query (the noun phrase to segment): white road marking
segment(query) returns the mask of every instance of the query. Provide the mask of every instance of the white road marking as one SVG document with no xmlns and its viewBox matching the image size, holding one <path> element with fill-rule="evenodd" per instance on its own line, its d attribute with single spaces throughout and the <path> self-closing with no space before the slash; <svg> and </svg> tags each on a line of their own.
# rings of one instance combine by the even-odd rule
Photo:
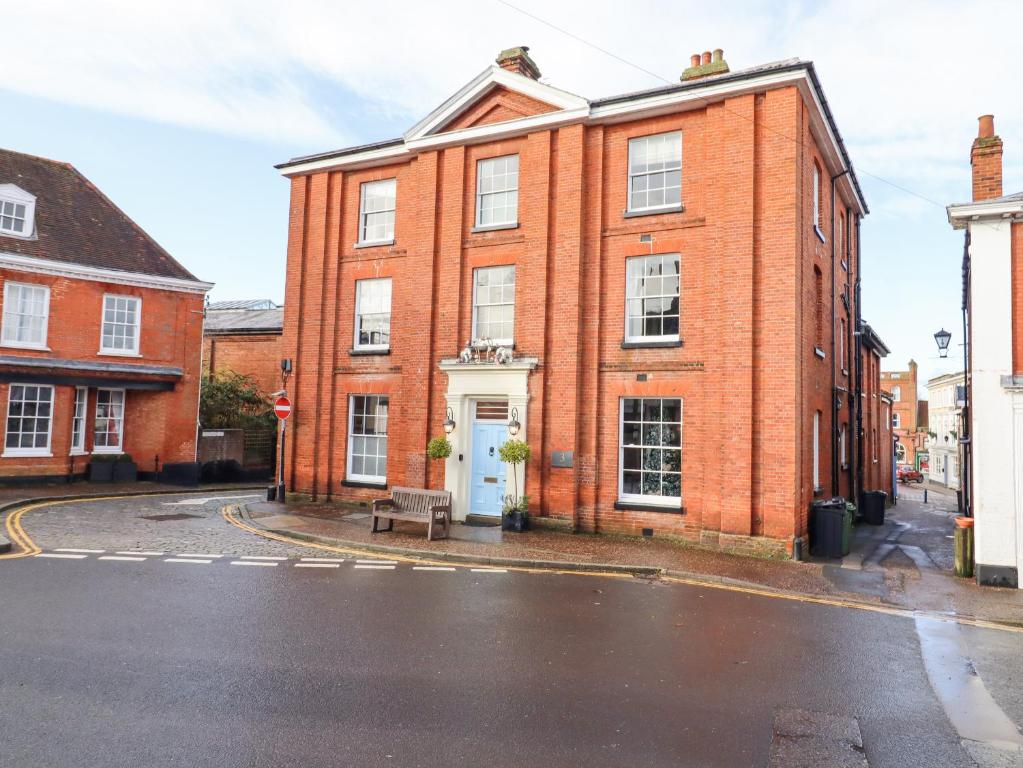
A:
<svg viewBox="0 0 1023 768">
<path fill-rule="evenodd" d="M 356 559 L 356 563 L 361 564 L 391 565 L 395 565 L 397 561 L 391 560 L 360 559 Z"/>
<path fill-rule="evenodd" d="M 353 567 L 356 569 L 384 569 L 391 570 L 395 569 L 395 565 L 365 564 L 357 564 Z"/>
<path fill-rule="evenodd" d="M 240 559 L 244 560 L 263 561 L 283 561 L 288 559 L 287 557 L 277 556 L 240 556 Z"/>
<path fill-rule="evenodd" d="M 39 553 L 34 556 L 36 557 L 62 559 L 86 559 L 86 554 L 71 554 L 49 553 Z"/>
<path fill-rule="evenodd" d="M 275 567 L 279 564 L 275 562 L 256 561 L 248 560 L 234 560 L 230 561 L 230 565 L 256 566 Z"/>
<path fill-rule="evenodd" d="M 165 553 L 161 551 L 117 551 L 116 554 L 120 555 L 143 556 L 163 556 Z"/>
<path fill-rule="evenodd" d="M 118 556 L 106 555 L 98 557 L 98 560 L 113 561 L 120 561 L 139 562 L 144 561 L 148 558 L 137 556 Z"/>
<path fill-rule="evenodd" d="M 211 554 L 189 553 L 184 553 L 176 555 L 176 557 L 181 558 L 206 558 L 213 559 L 225 557 L 223 554 Z"/>
<path fill-rule="evenodd" d="M 312 568 L 340 568 L 339 564 L 335 563 L 317 562 L 299 562 L 293 567 Z M 261 563 L 250 563 L 253 564 L 263 564 Z"/>
<path fill-rule="evenodd" d="M 200 506 L 209 503 L 210 501 L 229 500 L 255 498 L 259 498 L 263 494 L 249 494 L 245 495 L 218 496 L 191 498 L 182 499 L 174 502 L 163 502 L 162 506 Z"/>
<path fill-rule="evenodd" d="M 106 551 L 102 549 L 92 549 L 70 548 L 55 548 L 55 552 L 77 553 L 94 554 L 100 554 Z"/>
<path fill-rule="evenodd" d="M 454 571 L 457 569 L 453 567 L 431 566 L 413 566 L 412 570 L 427 571 Z"/>
<path fill-rule="evenodd" d="M 336 563 L 342 563 L 346 561 L 342 558 L 323 558 L 303 557 L 299 559 L 303 562 Z"/>
<path fill-rule="evenodd" d="M 208 559 L 195 559 L 171 558 L 167 558 L 162 562 L 173 563 L 181 563 L 204 564 L 209 564 L 213 562 L 212 560 Z"/>
<path fill-rule="evenodd" d="M 477 568 L 472 568 L 471 571 L 478 573 L 507 573 L 506 569 Z"/>
</svg>

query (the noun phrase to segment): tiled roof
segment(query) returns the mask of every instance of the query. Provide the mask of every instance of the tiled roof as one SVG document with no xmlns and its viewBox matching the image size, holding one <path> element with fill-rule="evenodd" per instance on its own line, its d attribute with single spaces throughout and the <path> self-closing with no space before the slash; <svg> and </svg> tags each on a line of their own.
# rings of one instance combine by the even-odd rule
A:
<svg viewBox="0 0 1023 768">
<path fill-rule="evenodd" d="M 0 252 L 91 267 L 188 280 L 197 279 L 159 245 L 96 187 L 70 164 L 0 149 L 0 184 L 13 184 L 36 197 L 34 235 L 26 239 L 0 234 Z"/>
<path fill-rule="evenodd" d="M 220 310 L 207 312 L 205 323 L 205 334 L 210 335 L 220 335 L 266 333 L 281 333 L 283 329 L 283 321 L 284 311 L 282 306 L 274 309 L 252 310 Z"/>
</svg>

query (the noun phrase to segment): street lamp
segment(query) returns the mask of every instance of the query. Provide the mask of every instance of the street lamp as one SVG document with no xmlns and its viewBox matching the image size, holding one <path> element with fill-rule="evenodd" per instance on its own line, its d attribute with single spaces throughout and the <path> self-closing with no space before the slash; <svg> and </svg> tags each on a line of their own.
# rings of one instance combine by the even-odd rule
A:
<svg viewBox="0 0 1023 768">
<path fill-rule="evenodd" d="M 939 350 L 939 356 L 942 358 L 947 358 L 947 352 L 951 337 L 951 333 L 943 328 L 933 335 Z"/>
<path fill-rule="evenodd" d="M 508 432 L 513 437 L 517 435 L 521 427 L 521 425 L 518 419 L 518 415 L 517 408 L 513 407 L 511 413 L 510 420 L 508 424 Z"/>
<path fill-rule="evenodd" d="M 453 418 L 453 413 L 451 407 L 447 407 L 446 418 L 443 423 L 443 427 L 446 434 L 450 435 L 454 431 L 456 424 Z"/>
</svg>

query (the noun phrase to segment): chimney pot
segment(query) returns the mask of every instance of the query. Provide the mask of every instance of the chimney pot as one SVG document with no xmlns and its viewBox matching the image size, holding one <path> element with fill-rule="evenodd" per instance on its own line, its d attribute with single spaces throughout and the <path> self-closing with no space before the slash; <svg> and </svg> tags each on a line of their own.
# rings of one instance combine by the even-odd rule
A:
<svg viewBox="0 0 1023 768">
<path fill-rule="evenodd" d="M 701 57 L 699 53 L 691 55 L 691 67 L 696 67 L 700 66 L 701 61 Z"/>
<path fill-rule="evenodd" d="M 978 138 L 990 138 L 994 136 L 994 116 L 990 114 L 986 115 L 983 115 L 978 118 L 979 122 Z"/>
<path fill-rule="evenodd" d="M 706 65 L 711 63 L 711 51 L 705 51 L 702 55 L 702 64 Z"/>
<path fill-rule="evenodd" d="M 723 61 L 723 49 L 719 48 L 713 51 L 713 59 L 714 63 Z"/>
</svg>

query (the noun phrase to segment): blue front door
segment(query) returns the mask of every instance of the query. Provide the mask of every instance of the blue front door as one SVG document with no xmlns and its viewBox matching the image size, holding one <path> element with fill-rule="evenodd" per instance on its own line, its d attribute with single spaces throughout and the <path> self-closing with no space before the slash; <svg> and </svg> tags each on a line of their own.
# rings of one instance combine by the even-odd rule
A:
<svg viewBox="0 0 1023 768">
<path fill-rule="evenodd" d="M 506 464 L 499 459 L 498 448 L 507 438 L 507 424 L 501 423 L 474 422 L 472 437 L 472 454 L 470 508 L 471 514 L 497 516 L 501 515 L 503 498 L 505 494 L 505 484 Z"/>
</svg>

